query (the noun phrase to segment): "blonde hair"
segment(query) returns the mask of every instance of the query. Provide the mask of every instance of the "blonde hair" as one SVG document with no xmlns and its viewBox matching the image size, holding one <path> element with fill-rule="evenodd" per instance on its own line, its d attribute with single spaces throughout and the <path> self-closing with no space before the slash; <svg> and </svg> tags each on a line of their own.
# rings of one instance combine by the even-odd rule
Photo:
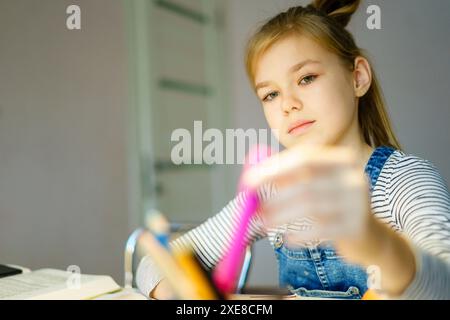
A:
<svg viewBox="0 0 450 320">
<path fill-rule="evenodd" d="M 294 34 L 302 34 L 316 41 L 325 48 L 337 55 L 350 71 L 354 70 L 355 59 L 359 56 L 363 57 L 369 61 L 367 55 L 357 46 L 351 33 L 345 29 L 351 17 L 359 6 L 361 0 L 317 0 L 305 7 L 299 6 L 290 8 L 274 17 L 264 24 L 251 38 L 248 43 L 246 53 L 246 71 L 253 85 L 255 81 L 255 70 L 260 57 L 274 44 L 278 41 Z M 373 72 L 371 85 L 367 93 L 360 99 L 358 117 L 359 124 L 366 143 L 373 147 L 386 146 L 401 149 L 399 142 L 393 130 L 386 108 L 380 85 L 374 72 Z"/>
</svg>

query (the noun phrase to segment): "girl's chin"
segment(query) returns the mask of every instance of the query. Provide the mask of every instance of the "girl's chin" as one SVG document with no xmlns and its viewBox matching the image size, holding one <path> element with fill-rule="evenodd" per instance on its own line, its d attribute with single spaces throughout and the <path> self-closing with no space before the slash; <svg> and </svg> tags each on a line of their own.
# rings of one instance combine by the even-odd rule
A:
<svg viewBox="0 0 450 320">
<path fill-rule="evenodd" d="M 318 146 L 325 145 L 325 143 L 318 141 L 315 140 L 308 137 L 308 139 L 303 139 L 303 137 L 290 137 L 290 139 L 287 139 L 283 142 L 284 141 L 280 142 L 285 148 L 290 148 L 296 146 Z"/>
</svg>

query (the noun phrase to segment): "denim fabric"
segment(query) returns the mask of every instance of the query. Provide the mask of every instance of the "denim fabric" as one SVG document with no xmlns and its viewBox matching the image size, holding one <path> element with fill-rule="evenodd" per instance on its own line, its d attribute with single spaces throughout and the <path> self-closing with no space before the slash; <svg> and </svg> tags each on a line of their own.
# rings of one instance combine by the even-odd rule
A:
<svg viewBox="0 0 450 320">
<path fill-rule="evenodd" d="M 365 169 L 365 174 L 369 177 L 370 181 L 370 187 L 372 191 L 377 181 L 381 171 L 383 168 L 387 160 L 392 154 L 396 150 L 389 147 L 380 147 L 375 149 L 368 162 Z"/>
<path fill-rule="evenodd" d="M 284 243 L 283 234 L 282 232 L 276 234 L 273 244 L 276 257 L 278 261 L 280 286 L 290 289 L 294 293 L 306 297 L 338 298 L 343 299 L 360 299 L 367 290 L 367 275 L 365 269 L 360 266 L 348 263 L 345 261 L 344 257 L 338 255 L 330 242 L 322 242 L 318 244 L 311 243 L 303 247 L 290 248 Z M 383 167 L 389 157 L 395 150 L 388 147 L 379 147 L 374 150 L 366 166 L 365 171 L 370 181 L 370 190 L 372 191 Z"/>
</svg>

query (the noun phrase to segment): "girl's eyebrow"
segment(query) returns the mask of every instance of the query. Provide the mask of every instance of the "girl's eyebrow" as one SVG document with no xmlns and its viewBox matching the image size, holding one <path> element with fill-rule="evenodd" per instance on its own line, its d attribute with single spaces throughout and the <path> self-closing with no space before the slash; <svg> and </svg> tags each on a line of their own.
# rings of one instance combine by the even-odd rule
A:
<svg viewBox="0 0 450 320">
<path fill-rule="evenodd" d="M 265 87 L 269 86 L 270 82 L 262 82 L 258 84 L 257 84 L 255 88 L 255 91 L 257 91 Z"/>
<path fill-rule="evenodd" d="M 308 59 L 296 64 L 289 69 L 289 73 L 293 73 L 300 70 L 301 69 L 306 65 L 309 64 L 320 64 L 320 61 Z"/>
<path fill-rule="evenodd" d="M 319 64 L 322 62 L 315 60 L 308 59 L 294 65 L 291 67 L 289 69 L 288 73 L 294 73 L 302 69 L 305 65 L 312 64 Z M 257 91 L 261 89 L 270 85 L 270 81 L 259 82 L 255 87 L 255 91 Z"/>
</svg>

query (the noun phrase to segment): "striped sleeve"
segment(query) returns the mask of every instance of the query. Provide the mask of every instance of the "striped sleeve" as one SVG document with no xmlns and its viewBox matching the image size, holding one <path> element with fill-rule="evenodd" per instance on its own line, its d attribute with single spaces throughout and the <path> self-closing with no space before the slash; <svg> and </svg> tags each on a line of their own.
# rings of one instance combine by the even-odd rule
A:
<svg viewBox="0 0 450 320">
<path fill-rule="evenodd" d="M 387 196 L 392 209 L 393 218 L 399 228 L 410 240 L 415 253 L 416 263 L 416 275 L 412 282 L 400 298 L 409 299 L 450 299 L 450 196 L 446 184 L 436 168 L 428 161 L 412 156 L 405 156 L 397 162 L 388 186 Z"/>
<path fill-rule="evenodd" d="M 239 220 L 239 216 L 247 197 L 247 192 L 240 193 L 231 201 L 218 213 L 187 233 L 174 240 L 170 244 L 171 248 L 191 247 L 195 252 L 204 266 L 208 269 L 212 269 L 223 257 L 232 239 L 233 232 L 237 227 Z M 140 263 L 136 275 L 136 280 L 139 290 L 148 297 L 151 292 L 163 277 L 161 272 L 157 268 L 150 256 L 145 256 Z M 249 245 L 262 238 L 267 236 L 267 232 L 261 219 L 260 214 L 256 214 L 252 219 L 250 223 L 249 229 L 245 237 L 246 243 Z M 266 185 L 258 190 L 259 197 L 266 200 L 270 193 L 271 187 Z"/>
</svg>

